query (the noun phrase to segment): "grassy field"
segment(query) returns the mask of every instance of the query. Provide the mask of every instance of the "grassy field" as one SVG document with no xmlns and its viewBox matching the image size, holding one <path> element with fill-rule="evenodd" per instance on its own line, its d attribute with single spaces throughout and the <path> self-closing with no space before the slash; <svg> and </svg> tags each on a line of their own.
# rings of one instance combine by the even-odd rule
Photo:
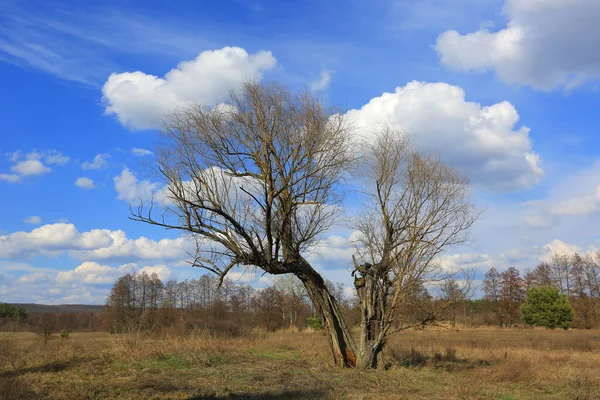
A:
<svg viewBox="0 0 600 400">
<path fill-rule="evenodd" d="M 386 370 L 368 372 L 338 369 L 332 365 L 326 339 L 319 333 L 282 332 L 239 338 L 215 338 L 207 336 L 148 338 L 100 333 L 73 333 L 69 339 L 52 338 L 45 345 L 43 337 L 30 333 L 0 333 L 0 399 L 149 399 L 209 399 L 213 398 L 254 399 L 468 399 L 600 399 L 600 331 L 574 331 L 472 329 L 457 331 L 444 330 L 407 332 L 394 337 L 386 354 L 389 364 Z"/>
</svg>

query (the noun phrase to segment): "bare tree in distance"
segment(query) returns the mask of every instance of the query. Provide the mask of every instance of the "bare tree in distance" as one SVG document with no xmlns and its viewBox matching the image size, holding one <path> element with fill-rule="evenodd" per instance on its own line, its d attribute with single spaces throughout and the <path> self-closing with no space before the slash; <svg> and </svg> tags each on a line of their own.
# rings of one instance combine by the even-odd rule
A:
<svg viewBox="0 0 600 400">
<path fill-rule="evenodd" d="M 388 335 L 409 327 L 394 326 L 396 307 L 404 301 L 414 287 L 444 279 L 448 274 L 444 274 L 435 261 L 446 248 L 462 243 L 469 237 L 465 234 L 476 218 L 465 191 L 466 182 L 463 177 L 434 157 L 406 150 L 396 138 L 396 132 L 389 131 L 371 148 L 372 174 L 366 177 L 377 189 L 371 196 L 375 206 L 370 217 L 359 227 L 365 238 L 356 266 L 357 288 L 364 308 L 360 348 L 355 342 L 345 321 L 338 302 L 323 278 L 303 256 L 341 214 L 341 182 L 353 164 L 350 150 L 352 127 L 336 109 L 325 107 L 314 94 L 307 91 L 294 94 L 278 84 L 245 83 L 240 91 L 230 93 L 227 104 L 210 108 L 199 104 L 177 110 L 165 118 L 156 160 L 157 170 L 165 183 L 163 207 L 157 216 L 152 203 L 147 210 L 142 205 L 131 215 L 134 220 L 191 233 L 197 244 L 192 265 L 204 268 L 216 274 L 221 282 L 234 267 L 258 268 L 272 275 L 292 274 L 302 283 L 318 315 L 322 318 L 335 363 L 342 366 L 369 368 L 376 367 Z M 433 321 L 438 313 L 434 309 L 420 325 Z M 383 222 L 383 230 L 376 224 Z"/>
<path fill-rule="evenodd" d="M 447 298 L 443 301 L 428 303 L 433 306 L 423 314 L 423 318 L 415 323 L 404 325 L 397 320 L 397 309 L 405 304 L 413 293 L 424 285 L 431 287 L 453 278 L 454 273 L 443 268 L 439 262 L 439 256 L 448 248 L 466 243 L 469 239 L 468 231 L 479 216 L 469 198 L 466 177 L 444 163 L 437 157 L 420 153 L 412 147 L 408 139 L 400 133 L 384 126 L 373 143 L 367 144 L 360 168 L 366 200 L 366 209 L 360 218 L 357 226 L 360 236 L 357 245 L 358 256 L 354 260 L 355 285 L 360 302 L 362 317 L 359 347 L 358 366 L 365 368 L 373 368 L 382 365 L 382 351 L 390 335 L 415 326 L 424 326 L 434 321 L 441 311 L 458 299 Z M 468 287 L 461 287 L 454 281 L 457 286 L 455 292 L 468 293 Z M 470 279 L 466 279 L 463 283 L 470 287 Z"/>
</svg>

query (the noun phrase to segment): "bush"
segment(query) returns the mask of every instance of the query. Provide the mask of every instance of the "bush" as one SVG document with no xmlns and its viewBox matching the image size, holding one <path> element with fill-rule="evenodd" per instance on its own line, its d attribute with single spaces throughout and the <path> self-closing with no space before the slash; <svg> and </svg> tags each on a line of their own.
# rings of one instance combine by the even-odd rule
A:
<svg viewBox="0 0 600 400">
<path fill-rule="evenodd" d="M 64 339 L 68 339 L 69 337 L 69 331 L 65 328 L 63 328 L 60 332 L 60 337 Z"/>
<path fill-rule="evenodd" d="M 307 324 L 314 330 L 319 330 L 323 329 L 323 325 L 321 319 L 317 317 L 307 317 Z"/>
<path fill-rule="evenodd" d="M 529 289 L 527 295 L 526 302 L 521 309 L 523 322 L 528 326 L 537 326 L 549 328 L 560 328 L 567 329 L 571 327 L 573 319 L 573 310 L 569 303 L 566 295 L 559 293 L 558 289 L 551 287 L 536 287 Z"/>
</svg>

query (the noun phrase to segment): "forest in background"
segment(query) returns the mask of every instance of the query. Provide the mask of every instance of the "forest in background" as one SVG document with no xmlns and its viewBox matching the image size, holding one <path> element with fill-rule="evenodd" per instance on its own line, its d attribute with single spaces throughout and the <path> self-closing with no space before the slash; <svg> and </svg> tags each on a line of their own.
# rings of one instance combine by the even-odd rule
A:
<svg viewBox="0 0 600 400">
<path fill-rule="evenodd" d="M 291 275 L 277 277 L 270 287 L 259 289 L 227 279 L 219 286 L 219 279 L 209 273 L 193 280 L 162 282 L 157 275 L 144 272 L 124 275 L 115 282 L 101 311 L 87 309 L 83 306 L 60 306 L 60 313 L 57 307 L 47 306 L 28 307 L 39 312 L 28 312 L 20 305 L 0 304 L 0 329 L 4 331 L 28 331 L 54 333 L 64 329 L 71 331 L 108 331 L 113 333 L 166 331 L 182 334 L 203 330 L 211 333 L 238 336 L 254 329 L 273 331 L 284 329 L 302 330 L 309 328 L 315 330 L 321 329 L 321 322 L 314 312 L 303 285 Z M 493 268 L 488 271 L 480 287 L 481 298 L 474 300 L 472 293 L 467 293 L 452 280 L 446 281 L 438 293 L 429 293 L 423 286 L 411 294 L 411 299 L 398 310 L 398 319 L 404 323 L 422 320 L 425 310 L 431 309 L 431 302 L 453 300 L 438 317 L 438 323 L 447 327 L 521 326 L 521 308 L 530 287 L 550 286 L 567 295 L 574 312 L 573 327 L 583 329 L 597 328 L 600 324 L 600 252 L 594 254 L 580 255 L 554 254 L 550 260 L 523 274 L 513 266 L 502 273 Z M 343 285 L 328 281 L 327 286 L 340 305 L 349 324 L 354 327 L 361 321 L 357 296 L 347 296 Z"/>
</svg>

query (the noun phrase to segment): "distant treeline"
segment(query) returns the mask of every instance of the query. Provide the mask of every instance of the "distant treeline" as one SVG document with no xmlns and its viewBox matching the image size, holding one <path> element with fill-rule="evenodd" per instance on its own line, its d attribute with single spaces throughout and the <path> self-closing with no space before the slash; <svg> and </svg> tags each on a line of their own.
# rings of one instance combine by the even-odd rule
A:
<svg viewBox="0 0 600 400">
<path fill-rule="evenodd" d="M 115 333 L 166 330 L 181 333 L 202 330 L 235 335 L 256 328 L 271 331 L 284 328 L 303 329 L 309 327 L 319 330 L 320 322 L 316 316 L 303 286 L 295 277 L 286 275 L 275 277 L 273 285 L 264 289 L 257 289 L 225 279 L 220 285 L 216 277 L 208 274 L 192 280 L 162 282 L 157 275 L 144 272 L 124 275 L 115 282 L 101 312 L 82 306 L 43 306 L 30 308 L 39 312 L 28 312 L 21 306 L 0 304 L 0 330 L 28 330 L 42 332 L 57 332 L 64 328 L 70 331 L 110 331 Z M 461 293 L 453 281 L 446 282 L 435 299 L 424 287 L 418 288 L 405 303 L 410 305 L 397 310 L 400 319 L 405 322 L 416 321 L 423 317 L 419 313 L 428 309 L 427 304 L 452 298 L 454 303 L 444 310 L 438 321 L 454 326 L 521 326 L 521 309 L 528 289 L 537 286 L 551 286 L 566 294 L 575 312 L 574 327 L 585 329 L 600 327 L 600 252 L 592 255 L 553 255 L 550 262 L 540 264 L 524 274 L 512 267 L 501 273 L 492 267 L 486 274 L 481 289 L 484 295 L 481 299 L 470 299 L 467 293 Z M 349 324 L 354 326 L 360 323 L 360 312 L 356 297 L 346 295 L 343 285 L 327 282 L 330 291 L 340 304 Z M 64 312 L 70 309 L 82 311 Z"/>
<path fill-rule="evenodd" d="M 484 297 L 488 305 L 486 323 L 501 326 L 509 326 L 520 323 L 520 310 L 525 298 L 528 289 L 532 287 L 547 286 L 556 288 L 561 293 L 566 295 L 574 311 L 573 327 L 587 329 L 600 327 L 600 251 L 593 254 L 581 255 L 577 254 L 553 254 L 548 262 L 541 263 L 534 270 L 527 270 L 522 277 L 520 271 L 515 268 L 511 268 L 501 273 L 492 267 L 487 273 L 483 282 Z"/>
</svg>

